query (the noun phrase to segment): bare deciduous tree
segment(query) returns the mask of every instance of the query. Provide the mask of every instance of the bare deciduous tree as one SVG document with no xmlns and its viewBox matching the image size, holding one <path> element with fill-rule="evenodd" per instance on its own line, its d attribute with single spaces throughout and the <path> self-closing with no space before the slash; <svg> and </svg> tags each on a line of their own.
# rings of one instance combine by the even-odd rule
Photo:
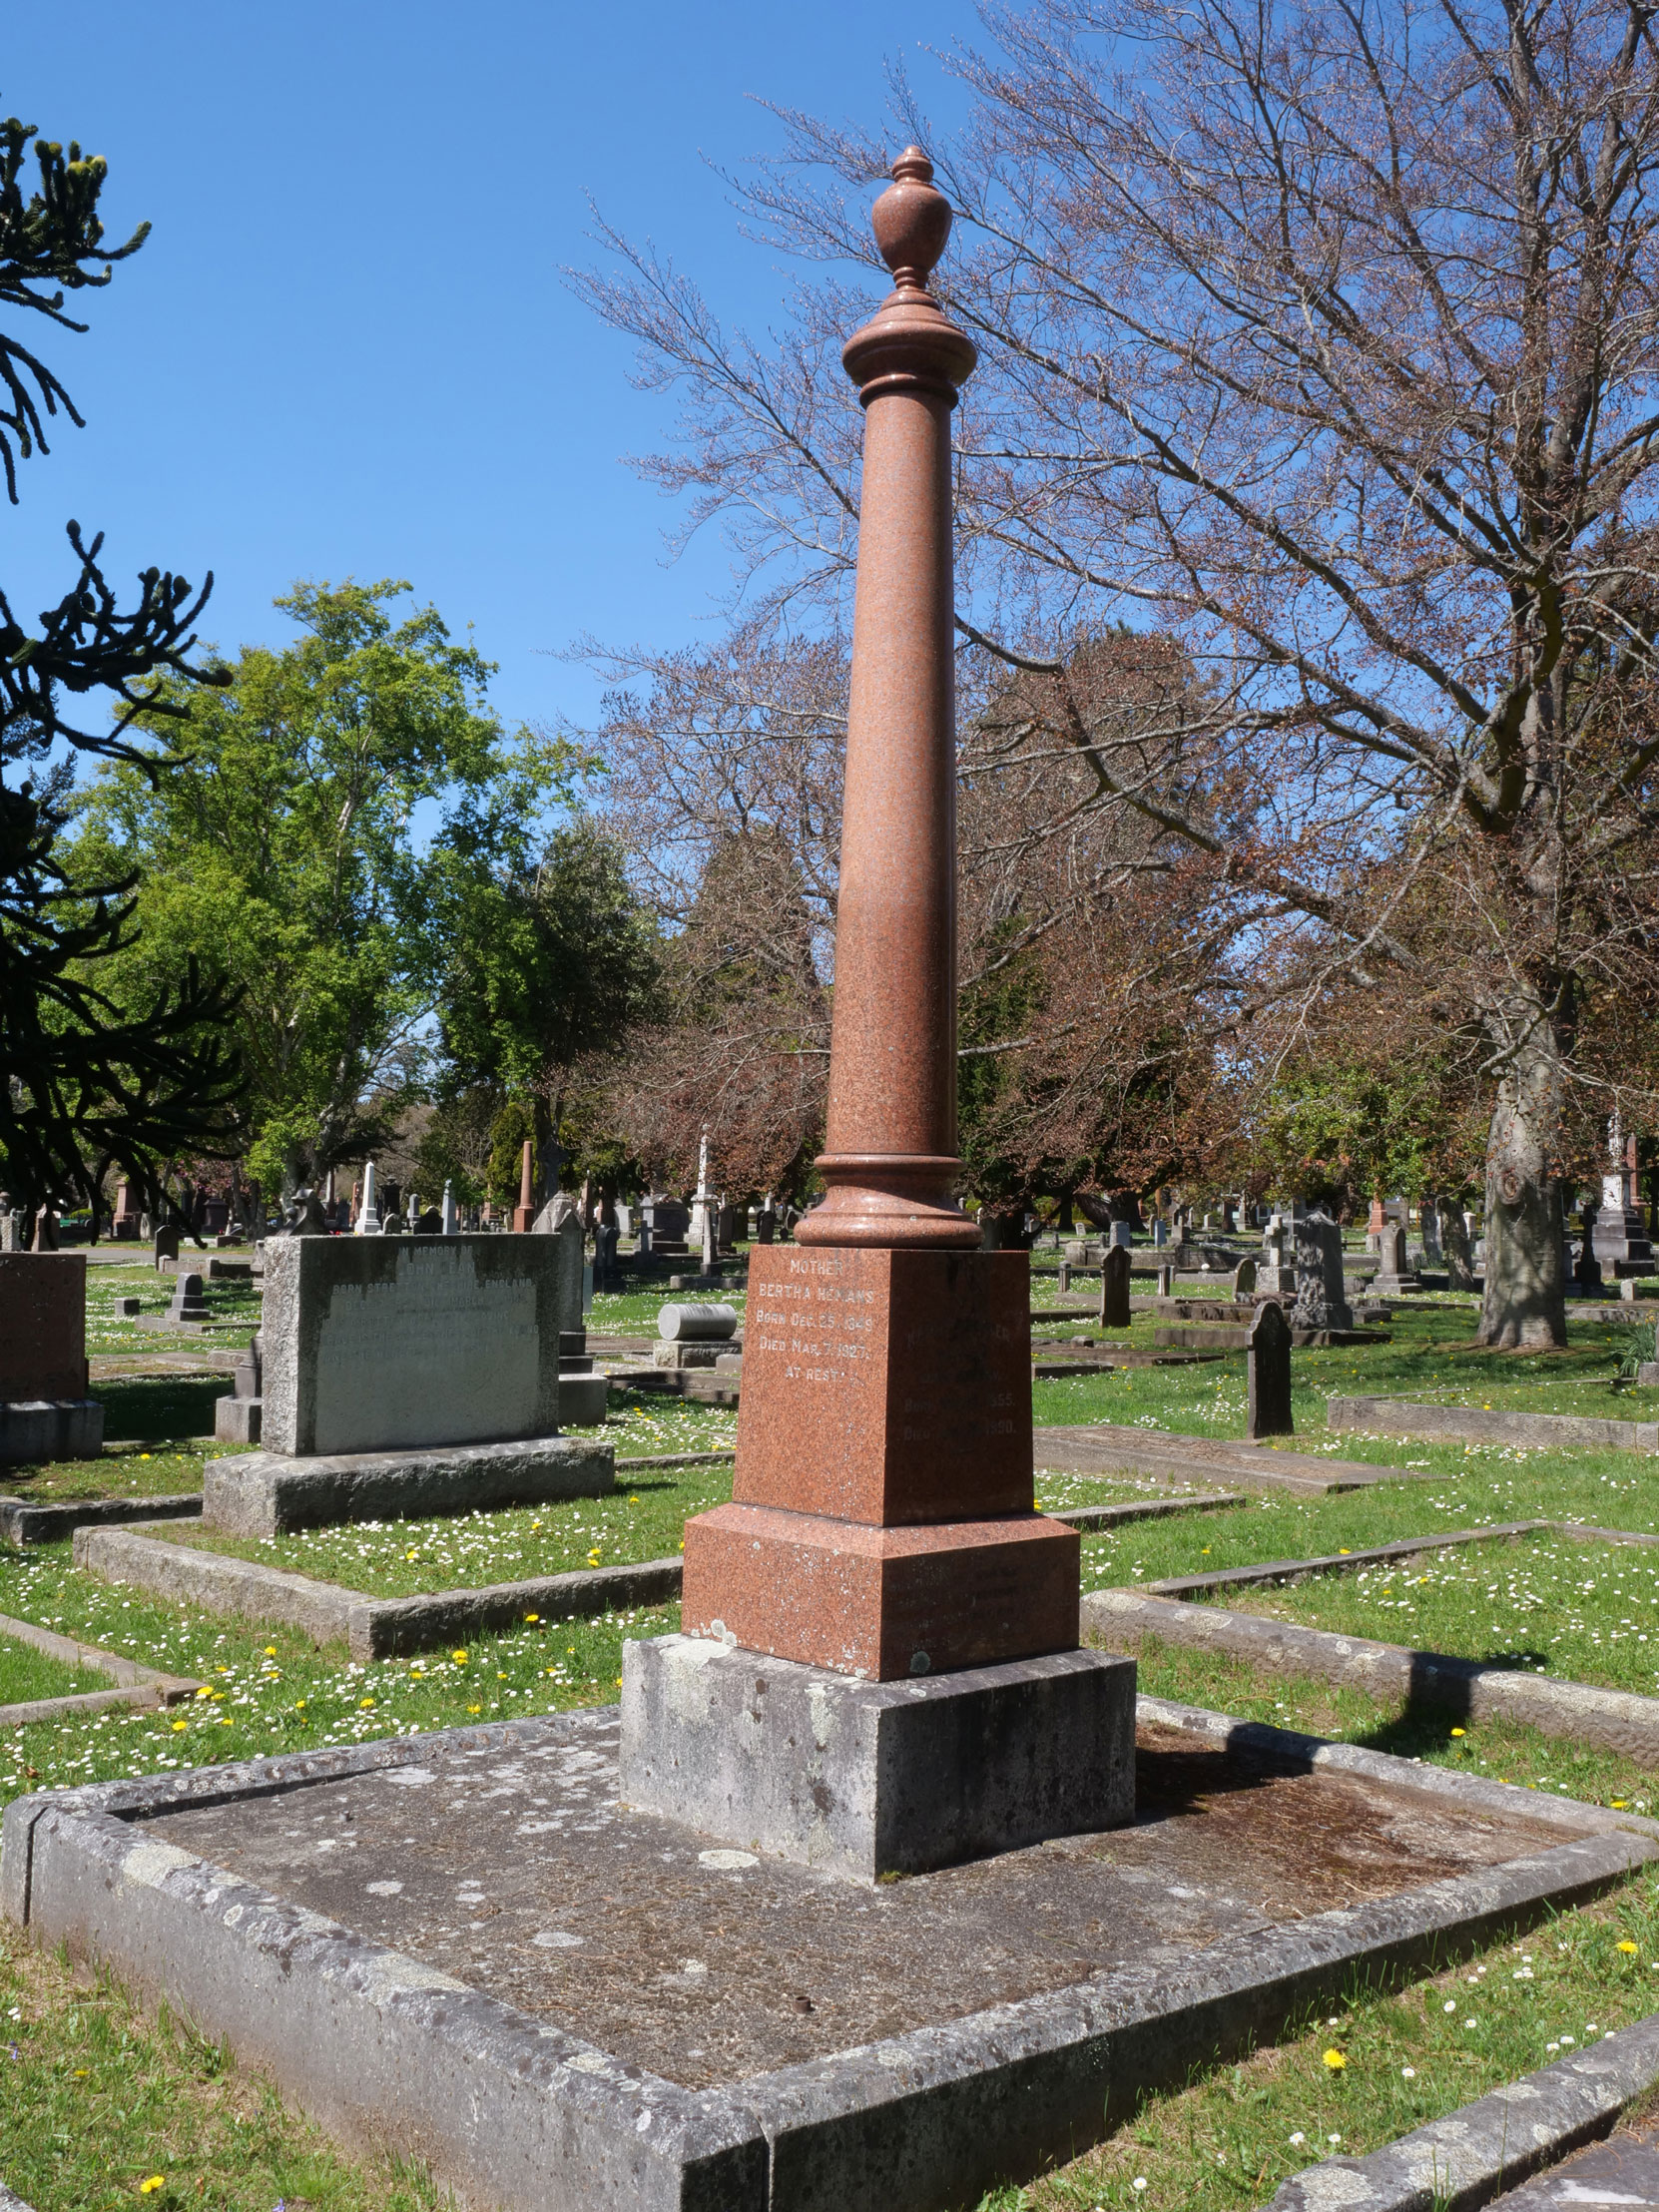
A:
<svg viewBox="0 0 1659 2212">
<path fill-rule="evenodd" d="M 1604 1082 L 1603 1105 L 1637 1107 L 1585 1043 L 1594 1008 L 1653 987 L 1655 723 L 1649 698 L 1655 599 L 1655 167 L 1659 160 L 1659 54 L 1648 9 L 1611 0 L 1314 0 L 1246 7 L 1232 0 L 1035 0 L 988 15 L 988 49 L 958 58 L 973 110 L 956 145 L 932 148 L 960 223 L 942 274 L 950 307 L 980 343 L 958 439 L 959 628 L 987 653 L 1056 682 L 1049 732 L 1089 765 L 1096 807 L 1157 823 L 1172 852 L 1209 855 L 1256 920 L 1273 988 L 1299 963 L 1303 989 L 1414 965 L 1390 907 L 1428 872 L 1448 883 L 1490 1097 L 1484 1342 L 1510 1348 L 1564 1342 L 1558 1170 L 1569 1087 Z M 890 149 L 791 115 L 786 156 L 743 193 L 748 218 L 823 271 L 800 289 L 791 340 L 762 348 L 728 336 L 686 280 L 630 248 L 620 276 L 588 285 L 599 310 L 641 339 L 650 375 L 683 390 L 682 444 L 660 472 L 733 525 L 740 555 L 777 600 L 842 589 L 855 542 L 857 421 L 832 345 L 868 298 L 843 266 L 869 263 L 865 191 Z M 1143 780 L 1070 690 L 1068 645 L 1128 609 L 1180 641 L 1199 677 L 1155 778 Z M 1187 749 L 1212 773 L 1222 755 L 1262 789 L 1239 830 L 1182 802 Z M 927 137 L 900 84 L 897 123 Z"/>
</svg>

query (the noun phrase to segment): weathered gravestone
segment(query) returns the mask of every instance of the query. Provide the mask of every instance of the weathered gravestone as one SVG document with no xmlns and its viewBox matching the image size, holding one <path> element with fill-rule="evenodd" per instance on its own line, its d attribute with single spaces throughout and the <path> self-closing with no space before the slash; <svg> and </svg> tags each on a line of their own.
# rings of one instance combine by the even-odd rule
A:
<svg viewBox="0 0 1659 2212">
<path fill-rule="evenodd" d="M 1380 1266 L 1371 1286 L 1374 1293 L 1387 1296 L 1420 1289 L 1420 1279 L 1407 1267 L 1405 1234 L 1402 1225 L 1393 1221 L 1385 1221 L 1379 1235 Z"/>
<path fill-rule="evenodd" d="M 344 1520 L 415 1515 L 606 1492 L 614 1485 L 612 1452 L 559 1434 L 558 1242 L 543 1236 L 280 1238 L 267 1244 L 263 1348 L 263 1452 L 209 1462 L 203 1515 L 206 1523 L 257 1535 Z"/>
<path fill-rule="evenodd" d="M 1247 1382 L 1248 1391 L 1247 1436 L 1252 1439 L 1294 1433 L 1291 1402 L 1291 1328 L 1279 1303 L 1269 1302 L 1259 1307 L 1251 1327 L 1247 1356 Z"/>
<path fill-rule="evenodd" d="M 1254 1258 L 1246 1256 L 1233 1272 L 1232 1284 L 1233 1298 L 1238 1301 L 1254 1298 L 1258 1283 L 1258 1264 Z"/>
<path fill-rule="evenodd" d="M 1108 1329 L 1127 1329 L 1130 1325 L 1130 1250 L 1128 1244 L 1114 1242 L 1105 1255 L 1102 1268 L 1099 1326 Z"/>
<path fill-rule="evenodd" d="M 1346 1299 L 1341 1228 L 1335 1221 L 1320 1211 L 1295 1221 L 1295 1263 L 1296 1299 L 1290 1318 L 1293 1327 L 1320 1330 L 1348 1330 L 1354 1327 L 1352 1311 Z"/>
<path fill-rule="evenodd" d="M 1281 1214 L 1275 1211 L 1265 1228 L 1263 1250 L 1257 1276 L 1257 1288 L 1260 1293 L 1273 1296 L 1296 1295 L 1293 1232 Z"/>
<path fill-rule="evenodd" d="M 154 1261 L 159 1272 L 165 1263 L 178 1261 L 181 1237 L 176 1226 L 164 1225 L 157 1230 L 155 1238 Z"/>
<path fill-rule="evenodd" d="M 82 1255 L 11 1253 L 0 1255 L 0 1465 L 97 1456 L 102 1450 L 105 1408 L 88 1394 L 88 1369 L 85 1348 L 86 1258 Z"/>
</svg>

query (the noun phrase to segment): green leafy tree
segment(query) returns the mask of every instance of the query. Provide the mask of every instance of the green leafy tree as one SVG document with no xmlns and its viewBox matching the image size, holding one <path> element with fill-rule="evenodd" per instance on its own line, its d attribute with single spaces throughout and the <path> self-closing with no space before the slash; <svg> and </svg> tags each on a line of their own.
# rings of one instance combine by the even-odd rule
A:
<svg viewBox="0 0 1659 2212">
<path fill-rule="evenodd" d="M 244 648 L 220 693 L 201 705 L 177 741 L 178 763 L 158 785 L 124 761 L 103 770 L 82 802 L 74 867 L 88 881 L 119 869 L 140 876 L 139 937 L 117 964 L 134 1004 L 199 964 L 242 992 L 237 1035 L 251 1081 L 243 1129 L 244 1157 L 256 1183 L 287 1191 L 373 1149 L 420 1088 L 430 1028 L 469 900 L 487 899 L 493 869 L 520 864 L 542 807 L 563 790 L 570 757 L 562 746 L 506 737 L 486 701 L 492 667 L 469 645 L 456 644 L 430 605 L 395 619 L 403 582 L 300 584 L 278 602 L 302 633 L 286 649 Z M 141 723 L 178 706 L 169 689 Z M 436 814 L 435 831 L 423 840 L 416 823 Z"/>
<path fill-rule="evenodd" d="M 628 881 L 622 847 L 602 827 L 580 813 L 550 834 L 532 861 L 521 853 L 509 865 L 492 867 L 483 842 L 462 823 L 450 840 L 450 948 L 439 1021 L 444 1065 L 434 1142 L 477 1122 L 479 1098 L 496 1102 L 485 1188 L 493 1200 L 516 1198 L 523 1141 L 542 1147 L 555 1136 L 575 1162 L 614 1171 L 623 1153 L 584 1109 L 584 1067 L 592 1055 L 613 1053 L 657 1011 L 661 966 L 658 922 Z M 430 1173 L 453 1171 L 429 1145 Z"/>
<path fill-rule="evenodd" d="M 155 1159 L 184 1150 L 211 1154 L 240 1084 L 225 1024 L 230 996 L 187 959 L 145 997 L 118 1003 L 112 975 L 133 952 L 133 875 L 116 866 L 69 883 L 57 851 L 76 755 L 105 756 L 152 783 L 166 771 L 165 749 L 133 742 L 139 725 L 164 738 L 188 715 L 196 689 L 223 681 L 220 671 L 194 663 L 195 627 L 213 580 L 194 595 L 187 581 L 152 567 L 141 574 L 136 605 L 123 610 L 99 566 L 103 543 L 67 524 L 76 577 L 63 598 L 30 628 L 0 591 L 0 1181 L 29 1212 L 62 1195 L 93 1205 L 112 1165 L 152 1190 Z M 64 311 L 65 294 L 109 284 L 114 265 L 138 253 L 150 229 L 143 224 L 123 246 L 108 245 L 98 210 L 107 164 L 37 135 L 14 117 L 0 125 L 0 313 L 29 313 L 72 333 L 88 328 Z M 17 461 L 47 450 L 46 420 L 61 413 L 78 426 L 83 420 L 55 371 L 9 330 L 0 330 L 0 459 L 10 500 L 17 502 Z M 115 707 L 107 726 L 91 728 L 76 703 L 101 696 Z M 38 187 L 26 196 L 21 178 L 32 146 Z"/>
</svg>

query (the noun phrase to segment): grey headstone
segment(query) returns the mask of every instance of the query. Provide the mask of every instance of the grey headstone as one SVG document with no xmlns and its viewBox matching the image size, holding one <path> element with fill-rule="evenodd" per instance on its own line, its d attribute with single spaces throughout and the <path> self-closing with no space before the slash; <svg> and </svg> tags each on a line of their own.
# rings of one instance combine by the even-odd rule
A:
<svg viewBox="0 0 1659 2212">
<path fill-rule="evenodd" d="M 1257 1288 L 1258 1266 L 1255 1259 L 1247 1256 L 1233 1272 L 1233 1293 L 1236 1301 L 1254 1296 Z"/>
<path fill-rule="evenodd" d="M 1353 1328 L 1353 1316 L 1345 1295 L 1341 1228 L 1321 1211 L 1294 1222 L 1296 1298 L 1290 1319 L 1293 1327 L 1321 1330 Z"/>
<path fill-rule="evenodd" d="M 551 1435 L 556 1431 L 558 1375 L 558 1241 L 536 1236 L 485 1236 L 447 1238 L 278 1238 L 268 1244 L 263 1328 L 266 1448 L 280 1455 L 343 1454 L 509 1441 Z"/>
</svg>

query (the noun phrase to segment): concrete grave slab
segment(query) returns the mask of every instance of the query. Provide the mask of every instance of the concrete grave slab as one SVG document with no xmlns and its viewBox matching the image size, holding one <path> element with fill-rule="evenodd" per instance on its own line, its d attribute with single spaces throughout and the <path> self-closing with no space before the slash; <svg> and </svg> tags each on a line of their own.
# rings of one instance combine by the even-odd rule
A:
<svg viewBox="0 0 1659 2212">
<path fill-rule="evenodd" d="M 1219 1476 L 1253 1489 L 1283 1489 L 1309 1494 L 1349 1491 L 1384 1481 L 1434 1479 L 1427 1471 L 1392 1465 L 1376 1465 L 1241 1440 L 1185 1435 L 1108 1422 L 1036 1428 L 1033 1439 L 1037 1467 L 1053 1471 L 1107 1476 L 1125 1473 L 1174 1480 L 1212 1482 Z"/>
<path fill-rule="evenodd" d="M 419 2156 L 465 2198 L 511 2211 L 630 2212 L 929 2212 L 1075 2153 L 1131 2111 L 1139 2094 L 1271 2036 L 1355 1975 L 1436 1969 L 1498 1931 L 1598 1893 L 1659 1853 L 1654 1824 L 1143 1699 L 1136 1823 L 871 1890 L 626 1809 L 616 1799 L 617 1710 L 590 1711 L 18 1799 L 5 1812 L 0 1907 L 42 1943 L 60 1942 L 186 2008 L 342 2135 Z"/>
</svg>

